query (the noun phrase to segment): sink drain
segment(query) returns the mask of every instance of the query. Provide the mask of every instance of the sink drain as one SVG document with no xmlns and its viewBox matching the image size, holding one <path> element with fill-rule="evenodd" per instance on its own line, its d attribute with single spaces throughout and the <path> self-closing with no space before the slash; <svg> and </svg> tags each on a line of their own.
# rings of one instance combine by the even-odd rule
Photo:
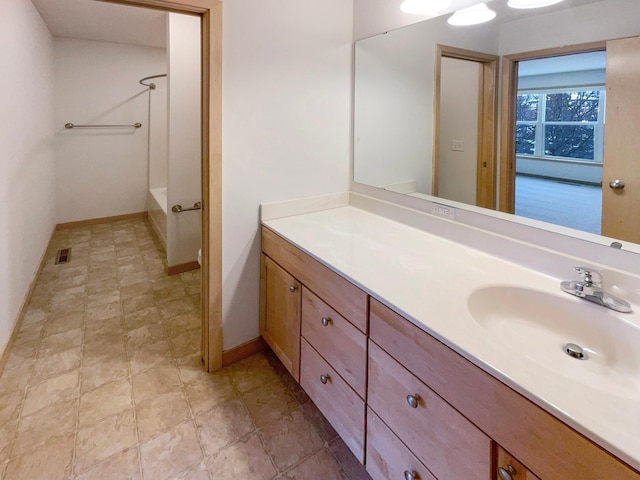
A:
<svg viewBox="0 0 640 480">
<path fill-rule="evenodd" d="M 581 360 L 586 360 L 587 356 L 582 347 L 573 343 L 569 343 L 564 346 L 564 352 L 568 355 L 574 358 Z"/>
</svg>

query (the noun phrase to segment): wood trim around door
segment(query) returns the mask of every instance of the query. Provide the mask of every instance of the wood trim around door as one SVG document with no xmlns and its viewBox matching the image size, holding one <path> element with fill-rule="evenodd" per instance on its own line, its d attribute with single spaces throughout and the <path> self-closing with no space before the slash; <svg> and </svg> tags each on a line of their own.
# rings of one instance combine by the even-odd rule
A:
<svg viewBox="0 0 640 480">
<path fill-rule="evenodd" d="M 496 193 L 495 188 L 496 174 L 497 136 L 498 124 L 497 120 L 498 102 L 498 68 L 499 56 L 438 44 L 436 46 L 434 92 L 434 115 L 432 169 L 432 196 L 438 196 L 439 157 L 440 145 L 439 139 L 441 79 L 441 58 L 445 57 L 475 62 L 480 64 L 481 70 L 479 86 L 478 119 L 478 131 L 476 189 L 476 206 L 495 209 L 496 203 Z"/>
<path fill-rule="evenodd" d="M 202 138 L 201 142 L 202 154 L 201 170 L 203 207 L 202 212 L 202 288 L 201 293 L 202 339 L 201 350 L 205 368 L 209 372 L 222 368 L 222 213 L 221 205 L 222 143 L 222 1 L 218 0 L 97 0 L 124 5 L 157 9 L 178 13 L 199 15 L 201 19 L 201 89 L 202 107 L 201 126 Z"/>
<path fill-rule="evenodd" d="M 499 191 L 499 210 L 511 214 L 515 213 L 515 171 L 516 161 L 515 150 L 516 104 L 515 100 L 517 92 L 518 63 L 522 61 L 606 50 L 606 42 L 601 41 L 552 48 L 507 55 L 502 58 L 502 64 L 500 126 L 500 168 Z"/>
</svg>

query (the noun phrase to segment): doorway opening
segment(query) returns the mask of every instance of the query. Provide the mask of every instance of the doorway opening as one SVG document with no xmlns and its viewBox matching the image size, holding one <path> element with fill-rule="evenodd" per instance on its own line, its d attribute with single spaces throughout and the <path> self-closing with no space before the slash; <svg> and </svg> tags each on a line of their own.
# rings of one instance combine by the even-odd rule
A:
<svg viewBox="0 0 640 480">
<path fill-rule="evenodd" d="M 522 61 L 518 64 L 515 125 L 515 185 L 514 214 L 596 234 L 601 234 L 603 143 L 606 94 L 606 51 L 597 51 Z"/>
</svg>

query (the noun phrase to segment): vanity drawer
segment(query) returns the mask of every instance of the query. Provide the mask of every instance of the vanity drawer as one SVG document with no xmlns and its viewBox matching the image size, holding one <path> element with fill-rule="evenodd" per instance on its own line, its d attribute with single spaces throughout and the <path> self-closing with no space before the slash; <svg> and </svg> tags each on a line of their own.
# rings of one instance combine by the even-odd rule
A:
<svg viewBox="0 0 640 480">
<path fill-rule="evenodd" d="M 491 439 L 481 431 L 374 343 L 369 344 L 369 384 L 368 405 L 391 429 L 427 467 L 435 476 L 452 480 L 489 480 L 491 476 Z M 410 397 L 416 401 L 412 406 L 409 401 Z"/>
<path fill-rule="evenodd" d="M 619 480 L 640 480 L 640 474 L 550 414 L 481 369 L 471 362 L 378 301 L 372 298 L 370 304 L 370 338 L 471 421 L 496 442 L 508 450 L 544 480 L 567 480 L 567 472 L 571 472 L 571 479 L 590 480 L 614 479 Z M 369 383 L 369 398 L 373 389 Z"/>
<path fill-rule="evenodd" d="M 314 294 L 304 287 L 302 293 L 302 335 L 331 365 L 344 380 L 364 399 L 366 394 L 366 368 L 367 363 L 366 336 Z"/>
<path fill-rule="evenodd" d="M 364 462 L 365 403 L 336 372 L 314 349 L 306 340 L 301 339 L 301 386 L 306 392 L 360 462 Z M 326 379 L 326 383 L 322 382 Z"/>
<path fill-rule="evenodd" d="M 366 334 L 368 330 L 368 295 L 363 291 L 310 256 L 294 246 L 267 228 L 262 227 L 262 251 L 280 265 L 297 279 L 325 301 L 360 330 Z"/>
<path fill-rule="evenodd" d="M 366 469 L 373 480 L 406 479 L 405 472 L 414 473 L 414 478 L 422 480 L 436 480 L 427 469 L 383 422 L 379 418 L 372 410 L 367 409 L 367 442 Z"/>
</svg>

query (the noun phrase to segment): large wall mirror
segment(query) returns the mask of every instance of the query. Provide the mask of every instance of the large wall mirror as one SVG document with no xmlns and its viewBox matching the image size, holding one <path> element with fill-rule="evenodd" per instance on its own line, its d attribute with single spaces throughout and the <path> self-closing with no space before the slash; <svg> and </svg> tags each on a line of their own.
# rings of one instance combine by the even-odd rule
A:
<svg viewBox="0 0 640 480">
<path fill-rule="evenodd" d="M 487 4 L 498 16 L 488 23 L 465 27 L 448 25 L 447 14 L 355 42 L 354 177 L 356 182 L 436 202 L 471 205 L 515 214 L 514 220 L 526 218 L 561 226 L 561 232 L 575 232 L 575 236 L 611 243 L 611 238 L 640 245 L 640 225 L 635 214 L 640 205 L 640 91 L 640 0 L 567 0 L 552 6 L 521 11 L 507 7 L 507 0 L 490 0 Z"/>
</svg>

